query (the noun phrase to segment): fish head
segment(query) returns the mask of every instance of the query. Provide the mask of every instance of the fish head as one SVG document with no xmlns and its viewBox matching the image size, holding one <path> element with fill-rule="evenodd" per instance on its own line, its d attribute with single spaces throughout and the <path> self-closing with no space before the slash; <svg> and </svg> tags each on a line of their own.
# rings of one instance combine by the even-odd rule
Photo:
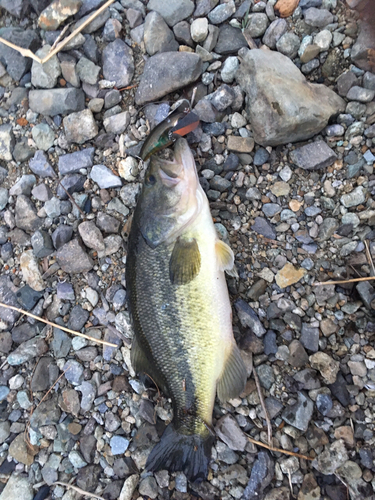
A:
<svg viewBox="0 0 375 500">
<path fill-rule="evenodd" d="M 142 192 L 138 201 L 137 212 L 139 209 L 139 224 L 142 235 L 150 247 L 154 248 L 163 243 L 168 244 L 174 241 L 188 225 L 193 223 L 200 212 L 206 199 L 199 182 L 194 158 L 186 140 L 181 138 L 175 142 L 173 161 L 163 160 L 154 156 L 151 157 L 150 164 L 146 173 Z"/>
</svg>

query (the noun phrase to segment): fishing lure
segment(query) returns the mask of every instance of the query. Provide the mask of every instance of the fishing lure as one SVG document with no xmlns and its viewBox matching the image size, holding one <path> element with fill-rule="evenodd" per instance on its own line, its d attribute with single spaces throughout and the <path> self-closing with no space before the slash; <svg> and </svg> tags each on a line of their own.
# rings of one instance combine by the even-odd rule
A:
<svg viewBox="0 0 375 500">
<path fill-rule="evenodd" d="M 145 141 L 140 152 L 140 157 L 145 161 L 149 159 L 151 155 L 164 149 L 174 143 L 177 138 L 183 136 L 196 129 L 199 123 L 199 118 L 195 113 L 190 111 L 190 103 L 184 99 L 182 101 L 178 102 L 168 117 L 155 127 Z"/>
</svg>

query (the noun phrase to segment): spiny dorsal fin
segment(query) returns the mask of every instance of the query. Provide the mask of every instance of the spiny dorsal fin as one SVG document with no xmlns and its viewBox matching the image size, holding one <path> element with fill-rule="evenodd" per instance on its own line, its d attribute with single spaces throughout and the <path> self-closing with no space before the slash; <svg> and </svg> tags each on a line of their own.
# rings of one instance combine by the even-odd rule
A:
<svg viewBox="0 0 375 500">
<path fill-rule="evenodd" d="M 215 244 L 215 248 L 220 270 L 225 271 L 230 275 L 232 275 L 231 273 L 234 268 L 234 255 L 232 249 L 226 243 L 221 240 L 217 240 Z M 238 274 L 235 272 L 234 277 Z"/>
<path fill-rule="evenodd" d="M 183 285 L 188 283 L 194 279 L 199 273 L 201 264 L 201 257 L 196 239 L 189 240 L 179 237 L 176 242 L 170 259 L 170 278 L 172 283 L 176 285 Z"/>
<path fill-rule="evenodd" d="M 217 384 L 217 395 L 221 402 L 223 402 L 236 397 L 244 390 L 247 378 L 246 369 L 237 345 L 234 345 L 225 365 L 223 372 Z"/>
</svg>

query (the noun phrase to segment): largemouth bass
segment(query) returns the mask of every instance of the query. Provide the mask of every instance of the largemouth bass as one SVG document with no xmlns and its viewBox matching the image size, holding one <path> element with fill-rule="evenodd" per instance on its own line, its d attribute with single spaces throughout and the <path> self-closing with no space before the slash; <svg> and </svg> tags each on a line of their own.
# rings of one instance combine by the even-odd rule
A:
<svg viewBox="0 0 375 500">
<path fill-rule="evenodd" d="M 130 359 L 136 372 L 147 373 L 172 400 L 174 418 L 148 457 L 146 468 L 151 471 L 166 469 L 170 471 L 183 471 L 192 482 L 206 479 L 214 436 L 212 429 L 212 413 L 216 393 L 222 402 L 239 395 L 245 387 L 246 370 L 232 333 L 232 314 L 224 272 L 234 267 L 234 255 L 229 246 L 219 240 L 212 219 L 207 198 L 199 182 L 194 159 L 186 140 L 181 138 L 175 144 L 173 161 L 161 160 L 152 155 L 141 193 L 135 210 L 129 237 L 126 275 L 129 303 L 135 332 Z"/>
</svg>

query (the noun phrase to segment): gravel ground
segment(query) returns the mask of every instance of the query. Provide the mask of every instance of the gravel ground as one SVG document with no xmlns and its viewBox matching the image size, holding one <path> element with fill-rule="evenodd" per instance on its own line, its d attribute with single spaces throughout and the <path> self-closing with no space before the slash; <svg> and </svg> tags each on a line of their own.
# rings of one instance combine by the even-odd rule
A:
<svg viewBox="0 0 375 500">
<path fill-rule="evenodd" d="M 300 0 L 298 8 L 292 0 L 267 1 L 169 0 L 123 0 L 113 3 L 44 66 L 0 44 L 0 302 L 15 306 L 59 325 L 117 345 L 109 348 L 0 306 L 0 500 L 32 500 L 41 486 L 40 498 L 76 500 L 83 495 L 63 484 L 69 483 L 107 500 L 170 499 L 358 500 L 375 498 L 374 423 L 375 389 L 375 289 L 372 281 L 316 286 L 317 282 L 374 276 L 375 244 L 375 34 L 371 32 L 373 0 L 363 0 L 355 13 L 355 0 Z M 125 260 L 130 219 L 144 174 L 144 166 L 137 156 L 148 131 L 167 116 L 171 104 L 181 97 L 190 98 L 196 86 L 194 106 L 202 125 L 188 136 L 218 231 L 234 250 L 239 279 L 228 278 L 235 334 L 248 369 L 249 380 L 242 396 L 214 409 L 215 441 L 208 480 L 199 485 L 189 485 L 183 473 L 145 473 L 146 457 L 172 417 L 171 401 L 137 378 L 129 362 L 132 330 L 126 304 Z M 44 58 L 65 28 L 64 37 L 105 2 L 100 0 L 1 0 L 0 36 Z M 273 429 L 273 446 L 292 453 L 271 452 L 248 441 L 247 436 L 267 444 L 267 424 L 252 372 L 256 369 Z"/>
</svg>

